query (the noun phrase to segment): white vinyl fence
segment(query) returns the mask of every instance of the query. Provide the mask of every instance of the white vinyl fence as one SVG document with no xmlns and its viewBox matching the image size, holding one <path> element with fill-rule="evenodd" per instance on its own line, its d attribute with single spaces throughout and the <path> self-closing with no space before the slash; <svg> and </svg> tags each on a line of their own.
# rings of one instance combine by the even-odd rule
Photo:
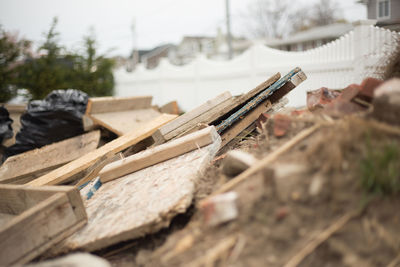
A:
<svg viewBox="0 0 400 267">
<path fill-rule="evenodd" d="M 302 52 L 289 52 L 272 49 L 262 45 L 254 45 L 241 55 L 229 61 L 213 61 L 200 56 L 189 64 L 182 66 L 171 65 L 167 60 L 162 60 L 157 68 L 149 70 L 140 65 L 132 72 L 127 72 L 123 69 L 119 69 L 114 73 L 116 82 L 116 96 L 152 95 L 154 104 L 162 105 L 176 99 L 181 108 L 187 111 L 199 105 L 221 93 L 228 90 L 234 95 L 240 94 L 248 91 L 277 72 L 281 72 L 282 76 L 298 65 L 307 75 L 308 79 L 288 95 L 290 106 L 301 106 L 306 104 L 306 91 L 317 89 L 323 86 L 334 89 L 340 89 L 352 83 L 359 83 L 366 77 L 385 78 L 389 68 L 395 62 L 400 46 L 400 34 L 374 26 L 368 21 L 355 23 L 354 30 L 334 41 L 318 48 Z"/>
</svg>

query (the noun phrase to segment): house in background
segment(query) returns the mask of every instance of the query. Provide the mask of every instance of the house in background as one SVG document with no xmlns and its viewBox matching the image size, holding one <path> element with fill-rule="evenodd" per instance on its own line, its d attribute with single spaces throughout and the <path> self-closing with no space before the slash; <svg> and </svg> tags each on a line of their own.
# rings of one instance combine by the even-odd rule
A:
<svg viewBox="0 0 400 267">
<path fill-rule="evenodd" d="M 150 69 L 157 67 L 162 57 L 163 58 L 168 58 L 171 63 L 175 65 L 184 65 L 189 63 L 193 60 L 200 54 L 204 55 L 207 58 L 215 60 L 228 60 L 228 47 L 226 37 L 219 29 L 216 37 L 206 36 L 187 36 L 183 37 L 182 41 L 177 45 L 170 44 L 162 45 L 146 51 L 141 50 L 132 52 L 131 59 L 132 67 L 127 67 L 127 69 L 133 70 L 135 64 L 132 62 L 141 63 L 147 68 Z M 232 43 L 234 56 L 241 54 L 251 46 L 254 43 L 244 38 L 234 38 Z M 138 61 L 134 59 L 138 57 Z"/>
<path fill-rule="evenodd" d="M 303 51 L 315 48 L 321 46 L 334 40 L 340 37 L 350 31 L 354 28 L 353 24 L 349 23 L 335 23 L 329 25 L 317 27 L 295 33 L 284 39 L 273 39 L 265 41 L 265 44 L 270 47 L 273 48 L 286 51 Z"/>
<path fill-rule="evenodd" d="M 400 0 L 360 0 L 359 3 L 364 3 L 367 7 L 367 15 L 368 19 L 372 19 L 377 20 L 376 26 L 383 27 L 395 31 L 400 31 Z"/>
<path fill-rule="evenodd" d="M 162 57 L 163 58 L 169 58 L 172 62 L 175 58 L 174 53 L 175 49 L 175 45 L 171 44 L 166 44 L 154 48 L 154 49 L 150 50 L 146 53 L 141 54 L 139 62 L 141 62 L 146 68 L 151 69 L 155 68 L 159 63 Z"/>
</svg>

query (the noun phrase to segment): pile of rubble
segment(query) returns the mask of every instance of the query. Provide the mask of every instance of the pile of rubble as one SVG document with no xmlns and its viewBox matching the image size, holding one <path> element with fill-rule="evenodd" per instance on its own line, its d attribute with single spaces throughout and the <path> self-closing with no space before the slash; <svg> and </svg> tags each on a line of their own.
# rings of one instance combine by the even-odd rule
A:
<svg viewBox="0 0 400 267">
<path fill-rule="evenodd" d="M 0 167 L 0 231 L 1 239 L 0 265 L 25 264 L 32 261 L 39 265 L 72 264 L 125 266 L 130 264 L 153 266 L 208 266 L 225 265 L 318 266 L 329 262 L 340 265 L 369 266 L 399 264 L 400 233 L 395 226 L 400 218 L 395 212 L 400 200 L 400 79 L 385 81 L 368 78 L 360 85 L 351 85 L 342 90 L 320 89 L 307 94 L 307 109 L 284 108 L 288 101 L 284 96 L 307 78 L 298 67 L 282 77 L 278 73 L 247 93 L 235 97 L 226 92 L 181 115 L 176 101 L 159 108 L 151 105 L 152 97 L 115 98 L 111 97 L 89 98 L 81 115 L 81 134 L 58 140 L 31 150 L 11 156 L 5 152 L 7 158 Z M 363 235 L 371 242 L 379 240 L 379 245 L 360 249 Z M 87 254 L 73 254 L 57 258 L 78 251 L 93 252 L 104 259 L 92 258 Z M 374 196 L 390 195 L 391 202 Z M 381 252 L 382 256 L 374 254 L 364 257 L 369 252 Z M 8 130 L 11 120 L 4 120 Z M 379 148 L 387 154 L 379 155 Z M 67 122 L 63 127 L 68 133 Z"/>
</svg>

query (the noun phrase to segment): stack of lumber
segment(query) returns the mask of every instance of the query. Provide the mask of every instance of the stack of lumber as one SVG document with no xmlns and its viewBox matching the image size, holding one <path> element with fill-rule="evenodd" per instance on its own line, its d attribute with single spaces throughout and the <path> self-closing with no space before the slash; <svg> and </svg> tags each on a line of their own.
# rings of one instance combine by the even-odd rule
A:
<svg viewBox="0 0 400 267">
<path fill-rule="evenodd" d="M 118 98 L 114 97 L 90 98 L 83 121 L 87 133 L 9 158 L 0 168 L 0 183 L 9 185 L 0 185 L 0 235 L 7 238 L 1 239 L 3 247 L 8 246 L 0 255 L 0 264 L 16 264 L 25 263 L 38 256 L 52 256 L 76 250 L 93 251 L 153 233 L 169 225 L 175 216 L 186 211 L 193 201 L 196 185 L 211 161 L 222 149 L 255 129 L 255 122 L 262 113 L 274 110 L 283 105 L 283 97 L 307 78 L 298 67 L 283 77 L 278 73 L 245 94 L 233 97 L 228 91 L 181 115 L 176 101 L 157 109 L 151 105 L 152 97 L 148 96 Z M 114 133 L 117 137 L 110 141 L 101 139 L 103 130 Z M 44 235 L 44 228 L 52 229 L 53 222 L 61 226 L 55 231 Z M 28 219 L 32 221 L 30 228 L 19 232 Z M 30 244 L 19 250 L 14 249 L 18 242 Z M 137 150 L 139 143 L 144 151 Z M 69 187 L 60 186 L 65 184 L 73 185 Z"/>
</svg>

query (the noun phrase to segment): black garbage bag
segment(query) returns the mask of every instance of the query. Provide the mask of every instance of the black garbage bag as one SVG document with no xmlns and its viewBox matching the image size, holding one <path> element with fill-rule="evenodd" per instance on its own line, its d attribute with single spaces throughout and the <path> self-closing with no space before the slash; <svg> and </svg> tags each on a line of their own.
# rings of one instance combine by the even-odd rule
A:
<svg viewBox="0 0 400 267">
<path fill-rule="evenodd" d="M 5 107 L 1 106 L 0 107 L 0 144 L 2 143 L 4 139 L 8 139 L 13 137 L 13 130 L 11 124 L 12 126 L 13 120 L 9 117 L 9 113 L 8 111 Z"/>
<path fill-rule="evenodd" d="M 88 99 L 88 95 L 82 91 L 71 89 L 66 90 L 57 90 L 53 91 L 43 100 L 36 100 L 29 103 L 27 110 L 21 117 L 21 128 L 16 137 L 16 143 L 5 150 L 5 157 L 7 157 L 27 151 L 82 134 L 84 131 L 82 121 L 82 117 L 85 112 Z"/>
</svg>

